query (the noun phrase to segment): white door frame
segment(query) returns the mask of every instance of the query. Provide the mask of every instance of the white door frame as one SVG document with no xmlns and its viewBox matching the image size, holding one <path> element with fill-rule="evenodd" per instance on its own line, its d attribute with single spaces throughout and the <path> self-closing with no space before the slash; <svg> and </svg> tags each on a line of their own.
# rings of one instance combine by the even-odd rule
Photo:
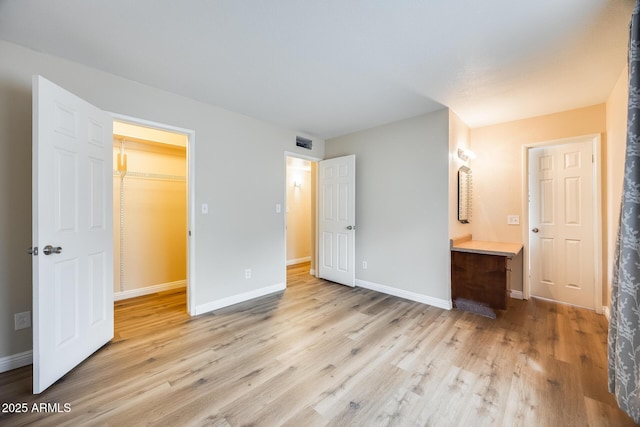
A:
<svg viewBox="0 0 640 427">
<path fill-rule="evenodd" d="M 602 297 L 603 280 L 602 265 L 602 214 L 601 181 L 602 172 L 601 167 L 601 134 L 590 134 L 586 135 L 526 144 L 522 145 L 522 218 L 522 238 L 525 254 L 523 258 L 524 281 L 523 286 L 523 299 L 530 299 L 529 233 L 529 150 L 533 148 L 566 144 L 591 140 L 593 153 L 592 170 L 593 185 L 592 189 L 593 199 L 593 225 L 592 236 L 594 243 L 594 275 L 595 285 L 594 289 L 595 309 L 596 313 L 601 314 L 603 306 Z"/>
<path fill-rule="evenodd" d="M 323 159 L 294 152 L 286 151 L 284 153 L 284 168 L 285 172 L 284 177 L 284 213 L 283 217 L 284 245 L 284 258 L 285 288 L 287 285 L 287 217 L 286 213 L 287 205 L 287 157 L 292 157 L 310 161 L 316 163 L 316 164 Z M 318 202 L 317 175 L 317 167 L 316 172 L 315 181 L 316 185 L 315 192 L 315 203 L 316 207 L 315 218 L 312 231 L 315 235 L 315 246 L 313 264 L 316 268 L 312 274 L 317 277 L 318 247 L 318 232 L 317 223 L 318 213 L 317 211 L 318 207 L 317 200 Z"/>
<path fill-rule="evenodd" d="M 187 312 L 192 316 L 196 316 L 195 289 L 195 212 L 195 189 L 196 185 L 195 178 L 195 131 L 190 129 L 183 128 L 116 113 L 110 113 L 114 120 L 175 133 L 187 135 L 187 237 L 188 235 L 187 250 Z"/>
</svg>

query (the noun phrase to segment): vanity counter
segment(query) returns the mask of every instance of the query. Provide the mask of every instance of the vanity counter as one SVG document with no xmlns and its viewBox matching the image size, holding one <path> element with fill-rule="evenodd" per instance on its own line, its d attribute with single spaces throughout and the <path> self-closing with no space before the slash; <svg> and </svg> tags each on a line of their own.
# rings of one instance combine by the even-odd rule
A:
<svg viewBox="0 0 640 427">
<path fill-rule="evenodd" d="M 516 256 L 522 250 L 523 245 L 519 243 L 511 243 L 495 242 L 471 240 L 467 240 L 460 242 L 456 242 L 456 240 L 452 240 L 451 247 L 452 251 L 464 252 L 491 255 L 496 255 L 510 257 Z"/>
</svg>

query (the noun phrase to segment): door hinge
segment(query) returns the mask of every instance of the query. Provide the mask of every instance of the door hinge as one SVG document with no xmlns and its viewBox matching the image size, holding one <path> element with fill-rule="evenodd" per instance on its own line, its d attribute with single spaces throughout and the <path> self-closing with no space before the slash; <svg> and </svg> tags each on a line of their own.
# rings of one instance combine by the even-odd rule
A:
<svg viewBox="0 0 640 427">
<path fill-rule="evenodd" d="M 29 247 L 27 251 L 27 254 L 35 256 L 39 255 L 38 254 L 38 247 Z"/>
</svg>

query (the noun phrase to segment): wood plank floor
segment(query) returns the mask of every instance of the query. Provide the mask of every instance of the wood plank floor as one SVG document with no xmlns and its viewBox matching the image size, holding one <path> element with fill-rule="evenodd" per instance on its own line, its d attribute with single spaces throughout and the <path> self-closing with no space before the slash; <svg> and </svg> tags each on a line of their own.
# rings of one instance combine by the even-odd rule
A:
<svg viewBox="0 0 640 427">
<path fill-rule="evenodd" d="M 592 312 L 539 300 L 516 301 L 495 320 L 454 310 L 448 311 L 359 288 L 354 289 L 318 280 L 308 274 L 308 264 L 290 268 L 287 291 L 193 318 L 185 313 L 185 293 L 164 293 L 116 303 L 116 338 L 40 396 L 31 395 L 31 367 L 27 367 L 0 374 L 0 403 L 26 403 L 31 411 L 33 403 L 69 404 L 70 412 L 50 413 L 0 414 L 0 426 L 44 425 L 57 426 L 111 425 L 116 426 L 156 425 L 263 426 L 621 426 L 636 425 L 620 411 L 606 388 L 606 320 Z"/>
</svg>

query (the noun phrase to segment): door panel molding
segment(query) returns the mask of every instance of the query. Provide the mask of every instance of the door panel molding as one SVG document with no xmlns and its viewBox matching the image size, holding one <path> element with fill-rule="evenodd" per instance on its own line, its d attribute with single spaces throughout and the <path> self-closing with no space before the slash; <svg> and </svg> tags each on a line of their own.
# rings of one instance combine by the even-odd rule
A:
<svg viewBox="0 0 640 427">
<path fill-rule="evenodd" d="M 355 155 L 349 155 L 320 161 L 318 165 L 320 178 L 318 183 L 319 189 L 318 199 L 320 209 L 322 213 L 318 223 L 319 231 L 322 236 L 319 250 L 320 258 L 318 266 L 318 277 L 349 286 L 355 286 L 355 202 L 356 169 Z"/>
<path fill-rule="evenodd" d="M 590 141 L 593 155 L 592 162 L 592 169 L 593 184 L 591 188 L 593 204 L 592 208 L 593 218 L 592 234 L 594 245 L 594 257 L 593 261 L 595 286 L 594 291 L 594 301 L 595 311 L 601 315 L 603 308 L 603 300 L 602 295 L 603 289 L 602 244 L 601 240 L 602 232 L 602 197 L 601 193 L 602 175 L 601 134 L 589 134 L 580 136 L 531 143 L 522 145 L 522 218 L 522 240 L 526 256 L 523 259 L 525 275 L 523 289 L 523 297 L 528 300 L 531 295 L 530 270 L 530 263 L 529 256 L 530 252 L 529 231 L 531 227 L 529 215 L 529 153 L 531 149 L 543 147 Z M 565 158 L 565 167 L 570 167 L 580 161 L 588 162 L 590 159 L 574 158 Z M 564 221 L 564 218 L 558 220 Z"/>
<path fill-rule="evenodd" d="M 33 76 L 32 201 L 33 246 L 43 249 L 33 259 L 33 393 L 39 394 L 89 356 L 113 337 L 113 322 L 112 275 L 113 233 L 110 221 L 105 220 L 111 210 L 111 167 L 112 151 L 105 143 L 105 139 L 110 141 L 112 120 L 109 114 L 40 76 Z M 102 167 L 94 168 L 95 163 L 102 163 Z"/>
</svg>

